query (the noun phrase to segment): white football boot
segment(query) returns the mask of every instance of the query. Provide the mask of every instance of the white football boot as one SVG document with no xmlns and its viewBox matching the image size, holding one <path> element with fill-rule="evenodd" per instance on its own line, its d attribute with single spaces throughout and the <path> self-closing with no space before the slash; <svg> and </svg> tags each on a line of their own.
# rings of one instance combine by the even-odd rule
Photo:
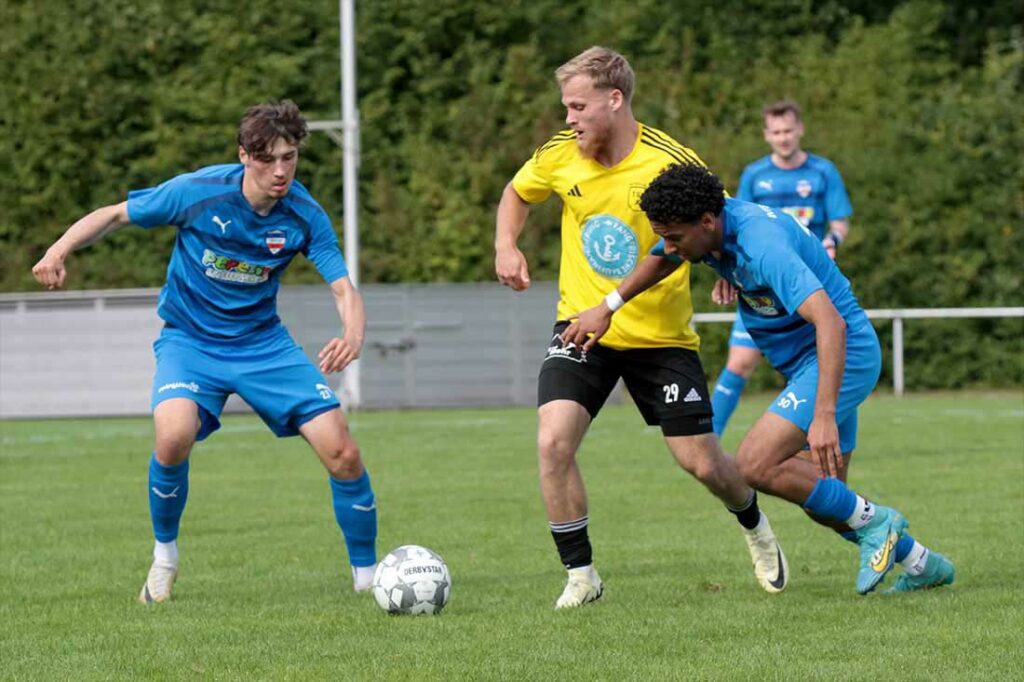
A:
<svg viewBox="0 0 1024 682">
<path fill-rule="evenodd" d="M 584 567 L 569 569 L 567 583 L 562 594 L 556 601 L 555 609 L 574 608 L 599 599 L 603 593 L 603 584 L 598 574 L 592 565 Z"/>
<path fill-rule="evenodd" d="M 771 528 L 766 515 L 762 512 L 757 526 L 753 529 L 743 529 L 755 570 L 755 575 L 762 588 L 769 593 L 777 593 L 783 591 L 788 583 L 789 575 L 788 564 L 784 554 Z"/>
<path fill-rule="evenodd" d="M 170 600 L 173 585 L 178 571 L 177 565 L 161 560 L 154 560 L 137 601 L 144 604 L 158 603 Z"/>
</svg>

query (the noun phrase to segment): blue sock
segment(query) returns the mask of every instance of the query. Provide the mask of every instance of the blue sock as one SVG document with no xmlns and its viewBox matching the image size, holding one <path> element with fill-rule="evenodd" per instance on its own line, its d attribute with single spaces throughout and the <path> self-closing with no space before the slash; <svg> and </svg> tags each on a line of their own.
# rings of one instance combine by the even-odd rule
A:
<svg viewBox="0 0 1024 682">
<path fill-rule="evenodd" d="M 189 459 L 175 466 L 164 466 L 157 461 L 154 453 L 151 458 L 149 469 L 149 503 L 155 538 L 161 542 L 171 542 L 178 537 L 180 520 L 187 502 L 188 488 Z"/>
<path fill-rule="evenodd" d="M 894 556 L 895 562 L 898 563 L 904 560 L 913 548 L 915 541 L 915 539 L 907 533 L 905 531 L 900 537 L 895 547 Z"/>
<path fill-rule="evenodd" d="M 365 470 L 360 478 L 352 480 L 340 480 L 330 477 L 330 481 L 335 517 L 344 537 L 351 565 L 359 567 L 372 565 L 376 563 L 375 543 L 377 534 L 377 515 L 374 495 L 368 474 Z"/>
<path fill-rule="evenodd" d="M 859 544 L 856 532 L 852 530 L 847 531 L 839 532 L 839 535 L 844 539 L 854 544 Z"/>
<path fill-rule="evenodd" d="M 716 435 L 721 436 L 739 401 L 746 384 L 748 380 L 724 368 L 718 378 L 713 391 L 711 400 L 713 412 L 713 429 Z"/>
<path fill-rule="evenodd" d="M 818 479 L 811 493 L 803 504 L 804 508 L 814 514 L 835 520 L 845 522 L 853 513 L 857 503 L 857 495 L 840 480 L 836 478 Z"/>
</svg>

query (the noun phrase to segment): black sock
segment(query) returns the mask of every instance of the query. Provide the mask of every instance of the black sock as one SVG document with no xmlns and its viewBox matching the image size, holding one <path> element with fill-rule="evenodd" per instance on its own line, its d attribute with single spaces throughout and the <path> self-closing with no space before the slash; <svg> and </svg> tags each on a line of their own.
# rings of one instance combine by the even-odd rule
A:
<svg viewBox="0 0 1024 682">
<path fill-rule="evenodd" d="M 568 569 L 590 565 L 592 561 L 592 550 L 588 535 L 588 516 L 576 520 L 562 523 L 550 523 L 551 533 L 559 553 L 563 565 Z"/>
<path fill-rule="evenodd" d="M 756 491 L 752 490 L 749 499 L 742 507 L 738 509 L 727 506 L 727 509 L 736 516 L 740 524 L 748 530 L 756 527 L 760 519 L 760 510 L 757 501 L 757 495 Z"/>
</svg>

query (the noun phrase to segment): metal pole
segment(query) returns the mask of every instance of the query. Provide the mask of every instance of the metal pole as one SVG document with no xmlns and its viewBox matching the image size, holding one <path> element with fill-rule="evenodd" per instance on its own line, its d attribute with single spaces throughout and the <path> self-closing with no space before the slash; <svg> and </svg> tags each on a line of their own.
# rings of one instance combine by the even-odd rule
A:
<svg viewBox="0 0 1024 682">
<path fill-rule="evenodd" d="M 358 182 L 359 150 L 359 119 L 356 101 L 355 28 L 354 8 L 355 0 L 339 0 L 340 30 L 341 90 L 343 138 L 343 213 L 345 258 L 349 271 L 349 277 L 354 286 L 359 287 Z M 361 400 L 360 363 L 357 359 L 345 370 L 343 378 L 349 409 L 360 407 Z"/>
<path fill-rule="evenodd" d="M 903 336 L 903 319 L 897 316 L 893 318 L 893 383 L 894 393 L 898 398 L 904 395 L 904 359 L 903 355 L 904 351 Z"/>
</svg>

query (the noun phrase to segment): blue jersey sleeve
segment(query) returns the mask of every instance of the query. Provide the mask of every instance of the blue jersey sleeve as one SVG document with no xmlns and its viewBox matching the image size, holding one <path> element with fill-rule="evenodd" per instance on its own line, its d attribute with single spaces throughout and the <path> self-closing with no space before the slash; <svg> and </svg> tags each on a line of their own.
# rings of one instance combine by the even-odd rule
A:
<svg viewBox="0 0 1024 682">
<path fill-rule="evenodd" d="M 150 228 L 163 225 L 180 225 L 189 199 L 187 175 L 180 175 L 155 187 L 130 191 L 127 203 L 129 219 L 134 223 L 144 228 Z"/>
<path fill-rule="evenodd" d="M 337 237 L 334 232 L 330 219 L 323 210 L 318 210 L 310 226 L 311 234 L 309 243 L 304 253 L 314 264 L 321 275 L 327 283 L 331 283 L 343 277 L 348 275 L 348 270 L 340 250 Z"/>
<path fill-rule="evenodd" d="M 760 280 L 772 290 L 789 313 L 796 313 L 800 305 L 814 292 L 824 288 L 823 284 L 786 238 L 776 235 L 764 234 L 775 230 L 764 230 L 759 237 L 765 240 L 760 243 L 765 247 L 752 249 L 752 269 Z"/>
<path fill-rule="evenodd" d="M 754 174 L 751 170 L 750 166 L 747 166 L 741 175 L 736 198 L 743 201 L 753 202 L 753 176 Z"/>
<path fill-rule="evenodd" d="M 664 239 L 660 239 L 657 243 L 649 252 L 650 255 L 665 258 L 674 263 L 681 264 L 685 261 L 681 257 L 675 254 L 666 254 L 664 250 Z"/>
<path fill-rule="evenodd" d="M 838 170 L 833 164 L 829 164 L 826 172 L 827 188 L 825 199 L 825 209 L 827 221 L 842 220 L 852 215 L 852 206 L 841 176 Z"/>
</svg>

